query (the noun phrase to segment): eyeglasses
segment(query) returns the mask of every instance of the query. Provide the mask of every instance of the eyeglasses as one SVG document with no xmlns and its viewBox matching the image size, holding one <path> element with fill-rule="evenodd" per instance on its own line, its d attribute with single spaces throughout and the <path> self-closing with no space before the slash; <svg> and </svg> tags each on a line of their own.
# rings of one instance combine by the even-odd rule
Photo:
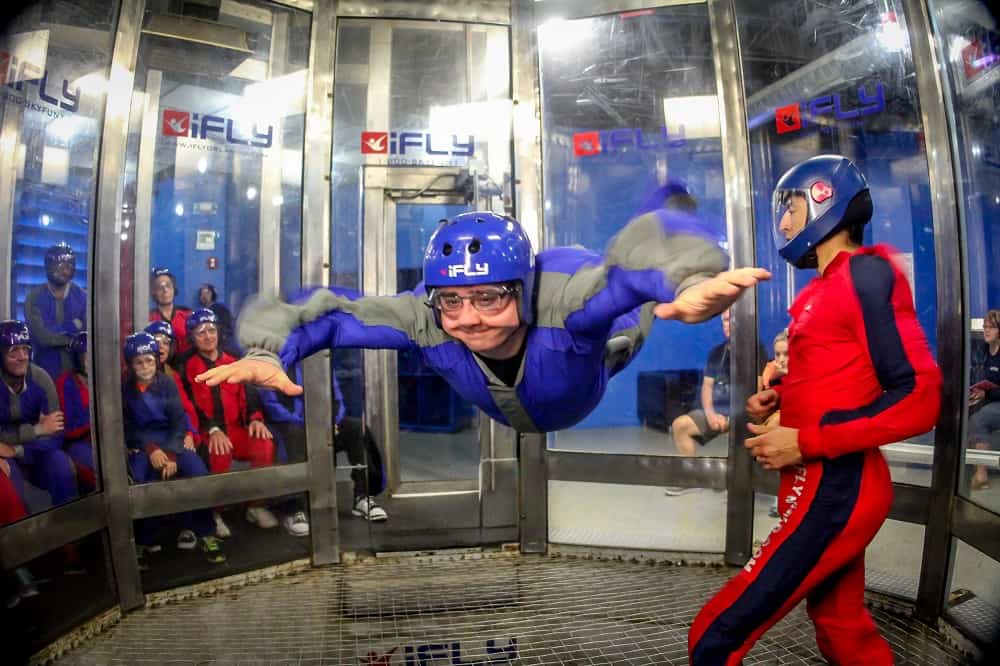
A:
<svg viewBox="0 0 1000 666">
<path fill-rule="evenodd" d="M 498 288 L 489 288 L 476 290 L 466 296 L 462 296 L 454 292 L 441 292 L 433 289 L 427 302 L 428 306 L 436 308 L 444 313 L 453 314 L 459 312 L 463 306 L 463 301 L 469 300 L 477 311 L 489 314 L 496 313 L 504 309 L 509 302 L 511 297 L 519 292 L 519 288 L 515 286 L 502 286 Z"/>
<path fill-rule="evenodd" d="M 196 329 L 193 333 L 194 336 L 199 338 L 208 336 L 208 335 L 217 333 L 217 328 L 213 325 L 203 325 Z"/>
</svg>

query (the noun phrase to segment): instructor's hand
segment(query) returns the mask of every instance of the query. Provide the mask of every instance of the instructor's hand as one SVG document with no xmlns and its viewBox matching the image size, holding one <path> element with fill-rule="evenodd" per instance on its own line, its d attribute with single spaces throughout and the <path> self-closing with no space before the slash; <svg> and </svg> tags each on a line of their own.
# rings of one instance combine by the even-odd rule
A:
<svg viewBox="0 0 1000 666">
<path fill-rule="evenodd" d="M 758 423 L 764 423 L 773 412 L 778 408 L 779 402 L 779 394 L 773 389 L 766 389 L 752 395 L 747 399 L 746 406 L 746 411 L 749 417 L 754 421 Z"/>
<path fill-rule="evenodd" d="M 656 317 L 663 319 L 676 319 L 686 323 L 696 323 L 704 321 L 728 309 L 739 297 L 743 291 L 754 286 L 759 282 L 770 279 L 772 273 L 762 268 L 747 267 L 723 272 L 711 278 L 686 289 L 670 303 L 659 303 L 653 310 Z"/>
<path fill-rule="evenodd" d="M 802 462 L 803 459 L 798 444 L 798 429 L 780 426 L 767 426 L 752 424 L 747 424 L 748 429 L 757 436 L 745 440 L 745 447 L 749 449 L 754 458 L 764 469 L 775 470 Z"/>
<path fill-rule="evenodd" d="M 215 386 L 225 382 L 232 384 L 239 383 L 250 383 L 277 390 L 289 396 L 297 396 L 303 394 L 303 388 L 291 381 L 282 369 L 269 362 L 250 359 L 243 359 L 233 363 L 215 367 L 195 377 L 198 383 L 205 383 L 209 386 Z"/>
</svg>

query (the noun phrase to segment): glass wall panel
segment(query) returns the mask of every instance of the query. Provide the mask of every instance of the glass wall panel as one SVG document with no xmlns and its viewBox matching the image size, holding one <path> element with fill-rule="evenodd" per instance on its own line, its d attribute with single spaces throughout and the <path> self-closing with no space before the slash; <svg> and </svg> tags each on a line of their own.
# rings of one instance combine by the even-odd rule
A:
<svg viewBox="0 0 1000 666">
<path fill-rule="evenodd" d="M 633 218 L 660 208 L 688 205 L 664 189 L 670 181 L 687 188 L 694 200 L 695 213 L 723 247 L 727 247 L 719 112 L 707 8 L 702 3 L 542 24 L 538 33 L 542 102 L 545 247 L 577 245 L 602 253 L 611 237 Z M 717 319 L 693 326 L 671 321 L 654 321 L 640 353 L 609 381 L 604 398 L 581 424 L 550 437 L 550 447 L 599 452 L 726 456 L 730 410 L 728 321 Z"/>
<path fill-rule="evenodd" d="M 86 356 L 88 319 L 88 264 L 96 188 L 97 166 L 118 2 L 87 0 L 66 8 L 52 3 L 37 3 L 15 16 L 5 17 L 0 40 L 0 251 L 10 261 L 0 268 L 0 319 L 21 322 L 0 324 L 9 342 L 18 330 L 31 334 L 29 346 L 0 346 L 3 383 L 24 393 L 0 392 L 0 483 L 14 483 L 19 507 L 8 519 L 38 512 L 94 491 L 99 482 L 90 432 L 89 387 Z"/>
<path fill-rule="evenodd" d="M 947 64 L 945 74 L 956 165 L 961 217 L 968 263 L 969 313 L 968 331 L 971 354 L 971 373 L 968 379 L 969 421 L 961 489 L 963 494 L 994 511 L 1000 512 L 1000 485 L 996 476 L 1000 462 L 1000 305 L 1000 236 L 996 221 L 1000 216 L 1000 118 L 996 110 L 1000 101 L 1000 34 L 995 16 L 984 3 L 973 0 L 934 0 L 930 6 L 940 56 Z"/>
<path fill-rule="evenodd" d="M 270 526 L 255 517 L 258 509 L 267 508 L 280 515 L 290 516 L 308 509 L 308 499 L 305 493 L 295 495 L 250 501 L 244 505 L 213 509 L 208 508 L 182 513 L 139 519 L 133 523 L 143 591 L 150 592 L 188 585 L 205 580 L 227 576 L 310 556 L 310 539 L 308 533 L 294 534 L 282 520 L 282 527 Z"/>
<path fill-rule="evenodd" d="M 3 627 L 4 641 L 3 662 L 9 664 L 27 664 L 30 656 L 75 627 L 112 608 L 117 601 L 109 563 L 105 532 L 96 532 L 78 541 L 67 544 L 20 566 L 3 570 L 0 574 L 0 587 L 3 603 L 0 607 L 0 621 Z"/>
<path fill-rule="evenodd" d="M 946 606 L 946 616 L 971 635 L 980 645 L 989 646 L 995 651 L 1000 639 L 1000 563 L 965 542 L 955 539 L 954 544 L 950 591 Z"/>
<path fill-rule="evenodd" d="M 875 214 L 865 229 L 864 243 L 891 245 L 911 283 L 918 318 L 934 352 L 936 348 L 936 269 L 927 164 L 917 89 L 902 3 L 896 0 L 885 3 L 829 3 L 809 0 L 792 6 L 748 0 L 735 0 L 747 101 L 758 264 L 773 271 L 774 278 L 757 289 L 761 343 L 770 347 L 776 335 L 790 324 L 787 310 L 799 291 L 817 274 L 812 270 L 795 270 L 779 256 L 772 240 L 771 194 L 778 178 L 790 167 L 815 155 L 835 153 L 850 157 L 868 178 Z M 933 433 L 925 433 L 910 440 L 883 447 L 894 481 L 928 485 L 933 454 Z"/>
<path fill-rule="evenodd" d="M 310 14 L 264 2 L 184 7 L 195 14 L 176 15 L 174 2 L 155 0 L 145 5 L 129 124 L 122 245 L 121 336 L 147 330 L 156 340 L 156 357 L 147 374 L 143 367 L 153 355 L 147 337 L 124 342 L 123 395 L 129 473 L 134 483 L 198 476 L 305 460 L 305 441 L 302 435 L 302 402 L 249 386 L 208 387 L 193 380 L 204 369 L 235 360 L 242 354 L 234 333 L 243 303 L 255 293 L 293 295 L 299 290 L 304 126 Z M 266 513 L 258 519 L 268 525 L 276 518 Z"/>
</svg>

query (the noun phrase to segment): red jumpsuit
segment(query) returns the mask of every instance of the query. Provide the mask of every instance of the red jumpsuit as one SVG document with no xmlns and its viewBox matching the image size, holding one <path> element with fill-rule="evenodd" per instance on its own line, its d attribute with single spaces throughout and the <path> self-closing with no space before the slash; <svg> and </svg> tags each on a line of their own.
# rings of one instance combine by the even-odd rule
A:
<svg viewBox="0 0 1000 666">
<path fill-rule="evenodd" d="M 216 366 L 233 363 L 237 359 L 221 351 L 219 357 L 214 363 L 196 352 L 186 360 L 182 369 L 182 381 L 195 410 L 201 434 L 201 441 L 207 445 L 211 428 L 217 427 L 223 430 L 233 444 L 232 453 L 225 455 L 209 454 L 209 466 L 211 474 L 229 472 L 233 459 L 248 460 L 253 468 L 272 465 L 275 460 L 274 440 L 249 437 L 247 426 L 251 420 L 264 420 L 258 400 L 253 400 L 254 405 L 248 405 L 248 391 L 254 391 L 253 387 L 248 388 L 240 384 L 223 383 L 214 387 L 195 381 L 195 377 Z"/>
<path fill-rule="evenodd" d="M 888 515 L 893 495 L 888 467 L 878 447 L 925 432 L 934 427 L 939 413 L 941 377 L 915 314 L 910 286 L 884 245 L 839 253 L 822 274 L 803 289 L 790 309 L 789 372 L 779 386 L 781 425 L 799 429 L 798 442 L 804 463 L 782 468 L 779 495 L 780 522 L 738 574 L 700 611 L 688 635 L 691 664 L 737 664 L 763 634 L 805 598 L 823 656 L 835 664 L 892 664 L 892 653 L 864 606 L 864 551 Z"/>
<path fill-rule="evenodd" d="M 190 350 L 192 346 L 190 341 L 184 333 L 186 330 L 186 324 L 188 317 L 193 313 L 190 309 L 180 306 L 174 305 L 170 317 L 166 318 L 158 308 L 154 308 L 150 310 L 149 317 L 149 322 L 164 320 L 170 323 L 175 335 L 176 342 L 175 357 L 180 358 Z"/>
</svg>

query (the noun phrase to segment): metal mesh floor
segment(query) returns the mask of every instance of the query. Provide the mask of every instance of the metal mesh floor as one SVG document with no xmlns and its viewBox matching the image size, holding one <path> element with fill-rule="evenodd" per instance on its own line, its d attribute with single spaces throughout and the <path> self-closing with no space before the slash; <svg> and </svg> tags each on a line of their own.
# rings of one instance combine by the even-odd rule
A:
<svg viewBox="0 0 1000 666">
<path fill-rule="evenodd" d="M 66 655 L 59 664 L 337 664 L 357 666 L 510 664 L 685 664 L 688 625 L 702 605 L 734 572 L 715 567 L 669 565 L 556 557 L 502 556 L 378 560 L 316 570 L 130 614 L 111 630 Z M 963 659 L 940 634 L 915 621 L 903 619 L 876 609 L 872 612 L 901 664 L 958 664 Z M 756 644 L 745 664 L 823 664 L 802 604 Z"/>
</svg>

